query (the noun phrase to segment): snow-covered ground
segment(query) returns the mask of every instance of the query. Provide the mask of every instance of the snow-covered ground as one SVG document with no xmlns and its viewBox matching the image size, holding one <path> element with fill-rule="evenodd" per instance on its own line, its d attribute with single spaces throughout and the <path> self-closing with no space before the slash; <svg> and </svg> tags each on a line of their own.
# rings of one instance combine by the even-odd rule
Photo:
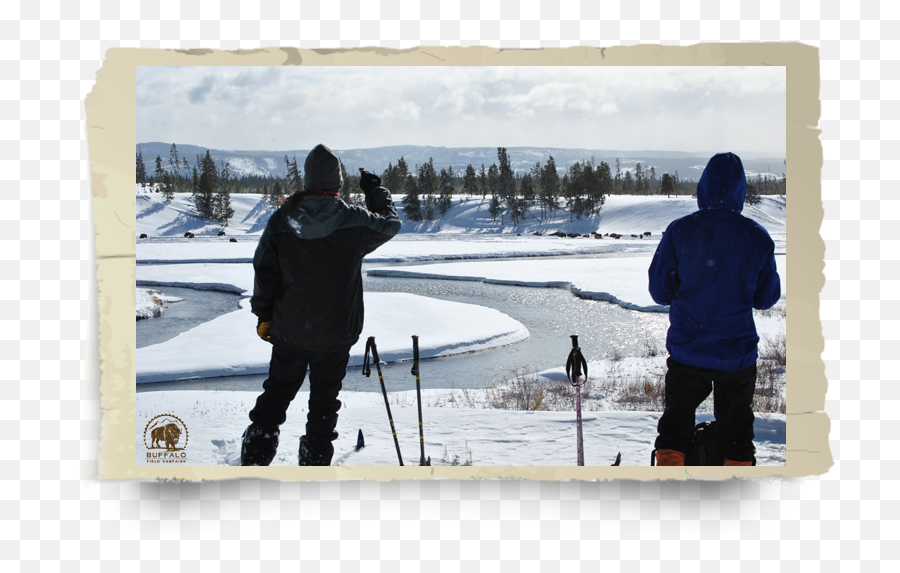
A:
<svg viewBox="0 0 900 573">
<path fill-rule="evenodd" d="M 375 270 L 397 276 L 428 276 L 538 286 L 571 285 L 575 293 L 646 311 L 666 311 L 651 301 L 646 291 L 648 260 L 668 223 L 697 209 L 694 199 L 685 198 L 610 196 L 600 216 L 571 221 L 558 213 L 552 220 L 524 220 L 518 227 L 493 225 L 480 198 L 458 202 L 441 222 L 404 223 L 403 233 L 367 258 L 366 262 L 392 262 L 511 258 L 515 261 L 473 261 Z M 173 286 L 225 290 L 248 296 L 252 289 L 254 236 L 261 233 L 271 212 L 258 195 L 234 195 L 231 202 L 236 212 L 223 237 L 215 236 L 222 228 L 195 218 L 187 196 L 179 196 L 169 205 L 158 195 L 138 195 L 137 231 L 151 236 L 137 242 L 137 286 L 141 288 Z M 471 391 L 431 390 L 423 392 L 426 452 L 435 465 L 574 465 L 575 428 L 573 411 L 522 411 L 497 408 L 498 394 L 510 389 L 489 388 Z M 528 332 L 520 323 L 493 309 L 404 294 L 366 293 L 366 326 L 360 343 L 352 351 L 351 365 L 361 363 L 364 338 L 375 335 L 382 361 L 410 359 L 410 334 L 419 334 L 423 357 L 503 346 L 527 338 Z M 270 348 L 255 335 L 256 322 L 243 299 L 240 310 L 222 316 L 166 342 L 137 350 L 138 382 L 265 372 Z M 603 385 L 600 379 L 657 377 L 661 368 L 661 357 L 643 356 L 590 364 L 598 385 L 586 399 L 584 426 L 587 465 L 610 465 L 621 450 L 624 465 L 648 465 L 659 412 L 631 411 L 617 389 Z M 155 416 L 167 413 L 179 417 L 190 430 L 190 464 L 237 464 L 238 442 L 257 394 L 225 391 L 195 392 L 138 393 L 137 463 L 145 463 L 142 444 L 144 427 Z M 396 456 L 381 394 L 344 392 L 335 465 L 396 465 Z M 758 415 L 755 431 L 760 466 L 785 463 L 786 426 L 784 414 Z M 391 393 L 391 405 L 407 465 L 418 463 L 418 443 L 415 392 Z M 785 199 L 766 196 L 758 207 L 743 210 L 769 230 L 781 255 L 786 251 Z M 296 446 L 305 421 L 305 394 L 300 394 L 289 411 L 276 464 L 296 464 Z M 761 336 L 772 338 L 785 334 L 783 314 L 756 317 Z M 560 238 L 545 236 L 552 231 L 622 233 L 624 239 Z M 534 258 L 549 255 L 603 253 L 605 258 L 551 259 Z M 546 386 L 563 376 L 558 369 L 541 373 L 533 381 Z M 367 448 L 342 459 L 352 449 L 359 428 L 365 432 Z M 785 293 L 786 256 L 777 256 Z M 630 234 L 653 233 L 649 239 L 630 238 Z M 180 238 L 190 230 L 198 239 Z M 711 415 L 700 413 L 698 422 Z"/>
<path fill-rule="evenodd" d="M 450 465 L 499 466 L 575 466 L 576 428 L 574 411 L 543 411 L 527 412 L 486 408 L 468 403 L 460 391 L 424 390 L 422 394 L 425 452 L 434 466 Z M 189 465 L 240 465 L 240 437 L 250 421 L 245 417 L 257 398 L 256 393 L 220 391 L 179 391 L 138 393 L 138 443 L 136 465 L 147 465 L 146 450 L 141 445 L 144 427 L 154 416 L 169 413 L 182 419 L 190 432 L 185 451 Z M 333 465 L 358 466 L 395 466 L 399 464 L 383 399 L 380 393 L 345 392 L 340 395 L 341 404 Z M 585 464 L 591 466 L 612 465 L 618 452 L 622 453 L 622 466 L 649 466 L 660 413 L 633 411 L 585 411 L 583 417 Z M 390 406 L 405 466 L 419 464 L 420 451 L 415 391 L 390 393 Z M 786 417 L 781 414 L 757 415 L 754 430 L 758 465 L 785 465 Z M 299 440 L 306 421 L 306 394 L 300 394 L 288 411 L 288 421 L 282 426 L 278 453 L 272 465 L 296 465 Z M 361 428 L 366 446 L 358 452 L 353 452 Z M 711 413 L 697 415 L 698 422 L 712 419 Z"/>
<path fill-rule="evenodd" d="M 136 319 L 146 319 L 162 315 L 167 303 L 183 301 L 184 299 L 178 297 L 166 295 L 156 290 L 136 288 Z"/>
</svg>

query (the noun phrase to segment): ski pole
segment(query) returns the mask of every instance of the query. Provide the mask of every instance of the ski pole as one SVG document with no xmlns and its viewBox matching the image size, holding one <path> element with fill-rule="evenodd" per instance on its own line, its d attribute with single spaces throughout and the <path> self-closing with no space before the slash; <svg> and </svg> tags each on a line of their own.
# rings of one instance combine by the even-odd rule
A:
<svg viewBox="0 0 900 573">
<path fill-rule="evenodd" d="M 587 364 L 578 345 L 578 335 L 570 335 L 573 347 L 568 357 L 566 365 L 566 373 L 568 378 L 576 390 L 576 400 L 577 466 L 584 466 L 583 436 L 582 429 L 581 400 L 581 382 L 578 381 L 583 368 L 585 381 L 587 379 L 588 371 Z"/>
<path fill-rule="evenodd" d="M 386 390 L 380 365 L 380 360 L 378 355 L 374 337 L 369 337 L 366 344 L 364 360 L 363 373 L 365 376 L 369 377 L 371 373 L 371 369 L 369 365 L 369 357 L 371 351 L 372 360 L 374 361 L 383 393 L 385 404 L 387 411 L 400 466 L 404 466 L 401 454 L 398 440 L 388 401 L 388 396 Z"/>
<path fill-rule="evenodd" d="M 425 458 L 424 443 L 422 413 L 420 385 L 419 358 L 418 335 L 412 335 L 413 347 L 413 366 L 410 372 L 416 377 L 416 385 L 418 412 L 418 416 L 420 443 L 421 454 L 420 457 L 420 466 L 431 466 L 430 455 L 427 459 Z"/>
</svg>

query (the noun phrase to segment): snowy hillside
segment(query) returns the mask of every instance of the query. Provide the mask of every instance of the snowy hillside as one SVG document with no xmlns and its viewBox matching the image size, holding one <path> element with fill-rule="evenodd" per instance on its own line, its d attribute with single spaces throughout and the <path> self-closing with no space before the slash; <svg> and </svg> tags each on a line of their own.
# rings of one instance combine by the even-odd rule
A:
<svg viewBox="0 0 900 573">
<path fill-rule="evenodd" d="M 690 197 L 640 196 L 613 195 L 608 197 L 599 215 L 578 219 L 561 210 L 542 217 L 538 208 L 514 227 L 507 216 L 500 220 L 493 220 L 488 212 L 489 198 L 454 196 L 452 209 L 443 217 L 433 221 L 416 223 L 405 220 L 400 234 L 530 234 L 539 232 L 545 235 L 557 231 L 585 234 L 596 232 L 601 234 L 614 233 L 624 235 L 623 241 L 632 240 L 631 236 L 649 232 L 656 240 L 671 221 L 697 210 L 696 200 Z M 233 194 L 231 200 L 235 213 L 226 226 L 197 217 L 190 194 L 176 194 L 172 203 L 166 203 L 162 194 L 145 192 L 138 188 L 136 214 L 138 236 L 145 233 L 150 240 L 162 237 L 183 237 L 187 231 L 199 236 L 216 236 L 223 230 L 227 236 L 261 234 L 273 210 L 260 194 Z M 774 236 L 784 237 L 786 221 L 786 199 L 782 196 L 765 196 L 757 207 L 745 206 L 743 214 L 757 221 Z M 404 218 L 400 202 L 403 196 L 393 196 L 400 218 Z"/>
</svg>

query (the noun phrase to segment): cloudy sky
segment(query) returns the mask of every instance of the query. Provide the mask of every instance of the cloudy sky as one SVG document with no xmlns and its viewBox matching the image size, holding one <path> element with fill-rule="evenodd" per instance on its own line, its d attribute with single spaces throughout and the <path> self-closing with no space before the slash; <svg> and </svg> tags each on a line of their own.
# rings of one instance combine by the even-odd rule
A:
<svg viewBox="0 0 900 573">
<path fill-rule="evenodd" d="M 526 146 L 628 150 L 764 152 L 778 157 L 785 154 L 786 78 L 782 67 L 179 67 L 139 67 L 137 73 L 137 142 L 171 142 L 237 150 L 275 150 L 308 149 L 321 142 L 337 150 L 399 145 L 426 145 L 452 147 L 511 147 Z"/>
</svg>

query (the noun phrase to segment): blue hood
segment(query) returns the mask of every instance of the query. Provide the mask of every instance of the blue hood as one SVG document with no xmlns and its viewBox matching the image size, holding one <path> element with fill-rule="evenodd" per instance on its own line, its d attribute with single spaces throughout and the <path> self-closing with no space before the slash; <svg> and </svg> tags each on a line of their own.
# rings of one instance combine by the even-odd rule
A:
<svg viewBox="0 0 900 573">
<path fill-rule="evenodd" d="M 731 153 L 722 153 L 712 157 L 703 172 L 697 186 L 697 200 L 699 209 L 726 209 L 740 213 L 743 208 L 746 195 L 746 179 L 742 163 L 739 157 Z"/>
</svg>

